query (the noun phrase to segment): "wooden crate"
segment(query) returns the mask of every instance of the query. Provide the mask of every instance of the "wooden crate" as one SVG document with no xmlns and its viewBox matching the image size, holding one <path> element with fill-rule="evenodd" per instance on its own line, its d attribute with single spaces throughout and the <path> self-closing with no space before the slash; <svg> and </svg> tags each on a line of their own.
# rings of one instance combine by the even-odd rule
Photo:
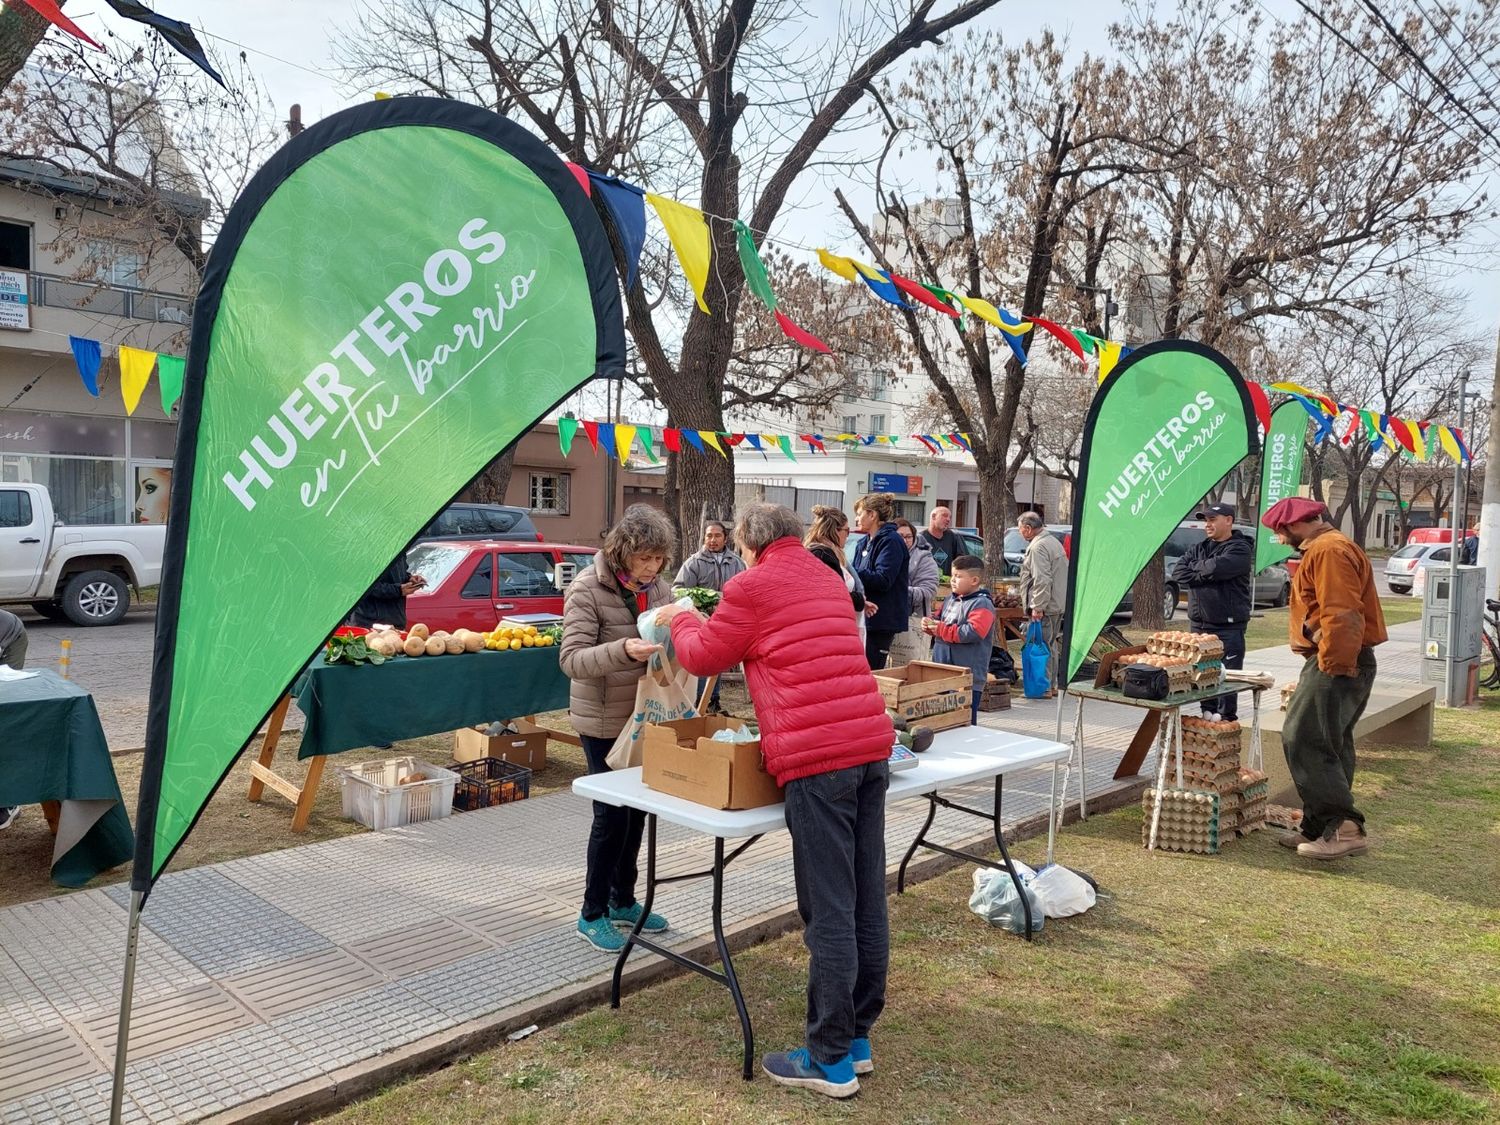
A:
<svg viewBox="0 0 1500 1125">
<path fill-rule="evenodd" d="M 911 727 L 925 727 L 936 732 L 971 725 L 971 701 L 966 697 L 963 705 L 944 712 L 924 717 L 911 723 Z"/>
<path fill-rule="evenodd" d="M 887 708 L 897 712 L 916 701 L 951 691 L 968 692 L 972 686 L 972 673 L 965 668 L 926 661 L 914 661 L 907 665 L 879 670 L 874 675 Z"/>
</svg>

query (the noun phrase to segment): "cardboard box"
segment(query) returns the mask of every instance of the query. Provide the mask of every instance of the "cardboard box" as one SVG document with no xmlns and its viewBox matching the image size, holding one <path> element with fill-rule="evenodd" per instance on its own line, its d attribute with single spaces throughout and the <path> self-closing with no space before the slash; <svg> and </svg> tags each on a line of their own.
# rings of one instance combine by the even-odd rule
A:
<svg viewBox="0 0 1500 1125">
<path fill-rule="evenodd" d="M 715 742 L 711 736 L 720 729 L 742 729 L 746 724 L 734 717 L 709 716 L 644 726 L 642 782 L 653 789 L 717 809 L 748 809 L 782 802 L 782 791 L 764 768 L 759 741 L 741 743 Z"/>
<path fill-rule="evenodd" d="M 521 719 L 516 719 L 511 723 L 520 732 L 515 735 L 485 736 L 483 727 L 464 728 L 455 732 L 453 758 L 455 762 L 466 763 L 489 757 L 503 760 L 536 771 L 544 770 L 547 765 L 547 737 L 544 729 Z"/>
<path fill-rule="evenodd" d="M 907 709 L 920 709 L 923 705 L 918 701 L 947 692 L 953 691 L 967 693 L 972 689 L 972 673 L 966 668 L 925 661 L 914 661 L 907 665 L 879 670 L 875 674 L 876 681 L 887 708 L 905 717 Z"/>
</svg>

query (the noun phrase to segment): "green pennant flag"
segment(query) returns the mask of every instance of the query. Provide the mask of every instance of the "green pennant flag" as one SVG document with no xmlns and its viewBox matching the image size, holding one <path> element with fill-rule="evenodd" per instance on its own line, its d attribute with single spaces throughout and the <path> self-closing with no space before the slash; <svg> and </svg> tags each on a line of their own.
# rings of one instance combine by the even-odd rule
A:
<svg viewBox="0 0 1500 1125">
<path fill-rule="evenodd" d="M 738 252 L 747 286 L 756 297 L 760 299 L 767 309 L 774 312 L 777 308 L 777 299 L 771 287 L 767 273 L 756 249 L 752 233 L 746 224 L 736 218 L 734 225 Z"/>
<path fill-rule="evenodd" d="M 563 456 L 568 456 L 575 436 L 579 427 L 579 423 L 577 419 L 569 417 L 563 417 L 558 420 L 558 433 L 560 449 Z"/>
<path fill-rule="evenodd" d="M 653 434 L 650 426 L 640 426 L 637 431 L 637 436 L 646 455 L 652 464 L 659 464 L 660 460 L 653 448 Z"/>
<path fill-rule="evenodd" d="M 1118 376 L 1105 382 L 1093 399 L 1083 432 L 1066 609 L 1063 625 L 1067 653 L 1065 682 L 1071 681 L 1134 579 L 1210 489 L 1258 446 L 1258 429 L 1251 397 L 1244 380 L 1228 359 L 1204 345 L 1171 339 L 1137 349 L 1120 366 Z"/>
<path fill-rule="evenodd" d="M 170 415 L 173 406 L 181 395 L 184 379 L 185 357 L 159 354 L 157 360 L 158 379 L 163 412 Z"/>
<path fill-rule="evenodd" d="M 791 438 L 785 435 L 778 435 L 776 439 L 783 453 L 790 459 L 795 461 L 796 459 Z"/>
<path fill-rule="evenodd" d="M 1089 334 L 1072 329 L 1068 329 L 1075 338 L 1086 354 L 1097 354 L 1097 339 Z"/>
<path fill-rule="evenodd" d="M 1259 516 L 1263 516 L 1269 508 L 1283 499 L 1295 495 L 1301 480 L 1303 458 L 1309 415 L 1297 400 L 1288 400 L 1273 412 L 1262 450 Z M 1278 542 L 1274 533 L 1256 518 L 1255 574 L 1292 556 L 1293 550 Z"/>
</svg>

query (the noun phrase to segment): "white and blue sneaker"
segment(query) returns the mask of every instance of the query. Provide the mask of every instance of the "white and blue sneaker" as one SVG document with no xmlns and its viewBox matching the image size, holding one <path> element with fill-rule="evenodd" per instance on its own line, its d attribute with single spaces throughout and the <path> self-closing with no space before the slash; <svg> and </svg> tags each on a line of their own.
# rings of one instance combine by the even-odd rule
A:
<svg viewBox="0 0 1500 1125">
<path fill-rule="evenodd" d="M 835 1063 L 823 1064 L 812 1059 L 807 1049 L 800 1048 L 791 1051 L 770 1053 L 762 1057 L 762 1071 L 774 1081 L 785 1086 L 808 1089 L 834 1098 L 846 1098 L 858 1094 L 860 1087 L 851 1056 L 847 1054 Z"/>
</svg>

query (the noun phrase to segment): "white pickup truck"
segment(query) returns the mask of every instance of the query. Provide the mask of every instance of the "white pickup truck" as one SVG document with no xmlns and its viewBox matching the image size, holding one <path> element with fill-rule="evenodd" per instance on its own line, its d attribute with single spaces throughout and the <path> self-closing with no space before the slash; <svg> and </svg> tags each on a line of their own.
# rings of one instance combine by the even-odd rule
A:
<svg viewBox="0 0 1500 1125">
<path fill-rule="evenodd" d="M 79 626 L 113 625 L 123 619 L 129 607 L 130 587 L 154 586 L 160 582 L 165 542 L 165 525 L 64 525 L 57 522 L 49 493 L 42 484 L 0 483 L 0 603 L 29 603 L 39 614 L 52 619 L 66 618 Z"/>
</svg>

